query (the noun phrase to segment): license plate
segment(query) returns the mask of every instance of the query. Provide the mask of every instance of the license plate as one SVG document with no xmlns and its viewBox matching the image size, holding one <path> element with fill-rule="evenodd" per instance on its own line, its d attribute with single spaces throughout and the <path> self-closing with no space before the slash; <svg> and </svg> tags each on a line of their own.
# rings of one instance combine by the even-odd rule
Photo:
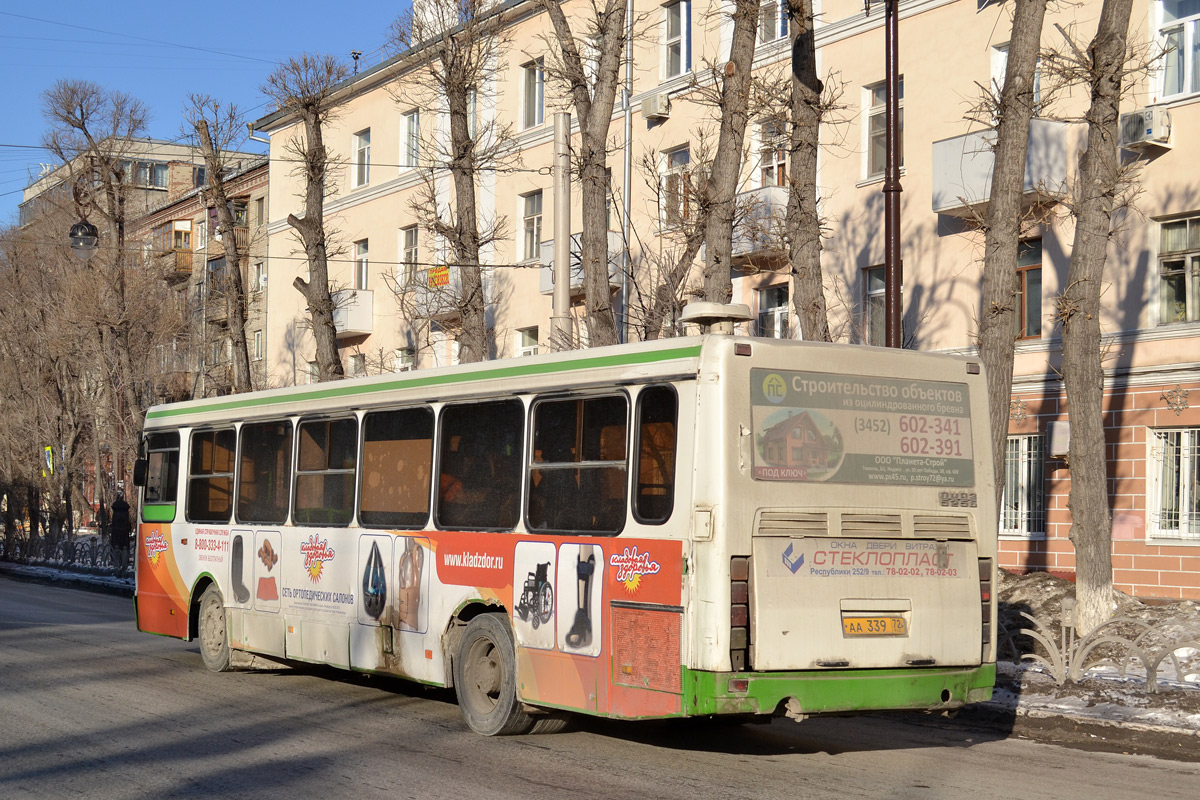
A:
<svg viewBox="0 0 1200 800">
<path fill-rule="evenodd" d="M 844 636 L 848 637 L 871 636 L 908 636 L 907 620 L 900 616 L 870 615 L 872 616 L 843 616 L 842 623 Z"/>
</svg>

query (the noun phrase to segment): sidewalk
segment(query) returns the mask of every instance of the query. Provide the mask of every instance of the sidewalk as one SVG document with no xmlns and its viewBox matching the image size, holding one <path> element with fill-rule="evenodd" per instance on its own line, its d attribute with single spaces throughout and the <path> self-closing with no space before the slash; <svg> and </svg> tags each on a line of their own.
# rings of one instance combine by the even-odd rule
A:
<svg viewBox="0 0 1200 800">
<path fill-rule="evenodd" d="M 1159 692 L 1148 693 L 1136 677 L 1122 677 L 1116 674 L 1092 675 L 1079 684 L 1069 683 L 1058 687 L 1045 671 L 1028 663 L 1000 662 L 998 666 L 996 691 L 991 701 L 964 709 L 961 715 L 965 720 L 1011 727 L 1019 735 L 1027 728 L 1040 729 L 1046 727 L 1038 721 L 1053 720 L 1061 731 L 1064 723 L 1073 724 L 1077 734 L 1095 739 L 1113 738 L 1152 735 L 1191 738 L 1180 741 L 1198 754 L 1189 760 L 1200 758 L 1200 684 L 1160 681 Z M 133 578 L 81 573 L 52 567 L 25 565 L 0 562 L 0 576 L 5 576 L 132 597 L 134 588 Z"/>
</svg>

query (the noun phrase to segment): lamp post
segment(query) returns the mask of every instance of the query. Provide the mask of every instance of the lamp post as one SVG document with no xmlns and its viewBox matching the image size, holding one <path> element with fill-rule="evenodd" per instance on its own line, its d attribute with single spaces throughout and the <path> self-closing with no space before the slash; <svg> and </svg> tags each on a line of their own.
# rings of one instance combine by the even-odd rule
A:
<svg viewBox="0 0 1200 800">
<path fill-rule="evenodd" d="M 69 236 L 70 244 L 75 255 L 85 261 L 89 260 L 96 252 L 99 240 L 99 234 L 97 228 L 86 220 L 82 220 L 70 228 Z"/>
<path fill-rule="evenodd" d="M 899 128 L 898 0 L 885 0 L 885 23 L 886 137 L 885 141 L 886 155 L 885 178 L 883 188 L 885 204 L 885 247 L 886 347 L 902 348 L 901 311 L 902 264 L 900 240 L 900 194 L 902 190 L 899 175 L 900 151 Z"/>
</svg>

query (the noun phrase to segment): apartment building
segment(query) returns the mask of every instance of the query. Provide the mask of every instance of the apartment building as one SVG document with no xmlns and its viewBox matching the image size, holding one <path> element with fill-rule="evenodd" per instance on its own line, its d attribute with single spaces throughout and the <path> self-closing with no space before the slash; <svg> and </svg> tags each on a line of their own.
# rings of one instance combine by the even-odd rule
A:
<svg viewBox="0 0 1200 800">
<path fill-rule="evenodd" d="M 1102 312 L 1115 583 L 1143 597 L 1200 598 L 1200 408 L 1200 173 L 1194 168 L 1200 122 L 1199 9 L 1178 0 L 1137 0 L 1130 40 L 1164 52 L 1155 72 L 1137 77 L 1125 102 L 1129 112 L 1145 112 L 1123 128 L 1123 158 L 1139 162 L 1142 191 L 1112 237 Z M 324 136 L 343 164 L 328 187 L 326 210 L 340 249 L 329 274 L 338 299 L 338 333 L 348 374 L 421 368 L 454 361 L 453 318 L 437 308 L 436 295 L 458 277 L 444 264 L 444 245 L 419 223 L 413 207 L 428 195 L 450 203 L 450 179 L 422 160 L 428 143 L 445 134 L 445 114 L 436 102 L 419 103 L 406 87 L 418 78 L 421 54 L 413 51 L 365 71 L 337 87 L 338 112 Z M 987 124 L 967 117 L 984 87 L 1002 80 L 1010 25 L 1007 8 L 978 0 L 908 0 L 900 3 L 902 178 L 903 331 L 907 348 L 971 353 L 979 316 L 983 240 L 976 219 L 987 201 L 991 167 Z M 1031 128 L 1026 200 L 1037 221 L 1030 224 L 1019 255 L 1022 294 L 1003 508 L 1003 565 L 1072 574 L 1067 450 L 1070 418 L 1058 369 L 1062 344 L 1053 309 L 1066 278 L 1074 229 L 1067 208 L 1084 134 L 1079 118 L 1088 94 L 1076 88 L 1049 99 Z M 625 247 L 619 209 L 630 202 L 630 284 L 621 309 L 629 338 L 638 338 L 638 311 L 659 269 L 680 251 L 680 228 L 692 212 L 687 189 L 715 148 L 716 117 L 692 83 L 728 53 L 731 24 L 719 1 L 634 2 L 640 23 L 633 50 L 632 136 L 626 141 L 620 97 L 612 124 L 610 243 L 614 292 L 618 291 Z M 831 323 L 837 340 L 862 345 L 883 344 L 883 176 L 884 44 L 882 4 L 829 0 L 818 4 L 818 68 L 838 100 L 823 133 L 818 185 L 827 232 L 822 261 Z M 510 38 L 493 79 L 477 90 L 476 115 L 510 123 L 521 166 L 483 175 L 480 214 L 507 221 L 507 235 L 485 251 L 485 283 L 496 358 L 520 357 L 546 348 L 551 308 L 552 114 L 567 102 L 544 69 L 553 58 L 549 21 L 535 1 L 505 3 Z M 765 115 L 748 131 L 742 200 L 751 213 L 735 234 L 734 301 L 748 303 L 756 317 L 745 332 L 765 336 L 803 337 L 791 305 L 790 277 L 775 227 L 787 201 L 787 167 L 782 126 Z M 309 381 L 313 349 L 302 298 L 289 284 L 305 271 L 303 254 L 285 219 L 300 210 L 298 179 L 278 171 L 271 177 L 266 350 L 271 379 L 284 385 Z M 762 75 L 785 75 L 791 64 L 785 5 L 764 1 L 755 68 Z M 1073 31 L 1086 47 L 1100 12 L 1096 0 L 1049 13 L 1042 46 L 1064 47 L 1063 31 Z M 255 123 L 272 137 L 271 158 L 284 159 L 298 122 L 278 112 Z M 626 147 L 636 167 L 627 186 L 621 172 Z M 573 196 L 572 231 L 581 230 L 577 190 Z M 425 293 L 423 313 L 412 312 L 413 292 Z M 572 1 L 568 12 L 583 15 L 590 5 Z"/>
<path fill-rule="evenodd" d="M 146 267 L 158 271 L 173 288 L 189 320 L 186 333 L 169 345 L 163 345 L 156 361 L 164 373 L 170 375 L 174 395 L 184 398 L 229 394 L 232 384 L 232 349 L 227 302 L 231 270 L 238 269 L 245 294 L 245 332 L 253 386 L 264 389 L 268 384 L 265 358 L 267 239 L 266 232 L 269 159 L 246 153 L 229 157 L 231 168 L 225 180 L 236 226 L 233 233 L 244 256 L 240 264 L 233 264 L 217 230 L 219 224 L 202 165 L 190 167 L 195 177 L 187 191 L 169 193 L 162 203 L 139 217 L 131 227 L 130 240 L 140 250 Z"/>
</svg>

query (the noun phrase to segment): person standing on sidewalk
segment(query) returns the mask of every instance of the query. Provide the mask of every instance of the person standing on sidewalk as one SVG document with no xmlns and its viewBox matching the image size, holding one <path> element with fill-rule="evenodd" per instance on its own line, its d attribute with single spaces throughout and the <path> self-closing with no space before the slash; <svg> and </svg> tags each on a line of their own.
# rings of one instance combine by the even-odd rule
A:
<svg viewBox="0 0 1200 800">
<path fill-rule="evenodd" d="M 118 574 L 123 573 L 127 565 L 131 524 L 129 512 L 130 507 L 121 493 L 111 506 L 111 515 L 109 528 L 111 545 L 113 549 L 113 564 Z"/>
</svg>

